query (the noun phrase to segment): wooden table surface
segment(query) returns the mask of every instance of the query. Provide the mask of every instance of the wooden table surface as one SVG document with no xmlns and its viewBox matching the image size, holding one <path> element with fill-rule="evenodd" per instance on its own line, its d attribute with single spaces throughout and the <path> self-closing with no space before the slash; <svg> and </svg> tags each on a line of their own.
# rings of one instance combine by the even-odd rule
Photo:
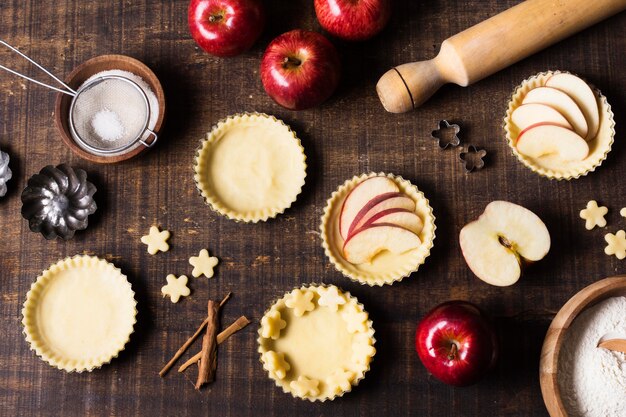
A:
<svg viewBox="0 0 626 417">
<path fill-rule="evenodd" d="M 0 36 L 62 76 L 90 57 L 111 53 L 127 54 L 145 62 L 161 79 L 167 98 L 166 128 L 157 147 L 142 157 L 114 166 L 97 165 L 77 158 L 63 145 L 53 125 L 54 93 L 0 72 L 0 148 L 10 153 L 13 176 L 7 196 L 0 201 L 0 415 L 83 416 L 87 415 L 218 416 L 321 415 L 546 416 L 538 383 L 539 350 L 552 315 L 578 290 L 600 278 L 626 272 L 626 262 L 605 255 L 603 234 L 626 227 L 618 209 L 626 205 L 626 147 L 621 127 L 626 120 L 626 14 L 622 13 L 468 88 L 447 86 L 419 110 L 398 116 L 384 112 L 373 87 L 381 74 L 393 65 L 432 57 L 445 38 L 519 2 L 514 0 L 396 1 L 394 15 L 384 33 L 367 43 L 350 44 L 334 40 L 344 63 L 342 85 L 330 101 L 312 111 L 292 112 L 279 107 L 264 93 L 259 76 L 259 61 L 265 47 L 276 35 L 297 27 L 320 31 L 310 0 L 267 3 L 269 21 L 262 37 L 250 51 L 232 59 L 215 59 L 197 48 L 187 29 L 187 0 L 52 1 L 3 0 L 0 6 Z M 377 353 L 370 372 L 354 391 L 332 402 L 310 404 L 282 393 L 267 376 L 256 353 L 256 323 L 270 302 L 295 286 L 310 282 L 334 283 L 356 295 L 370 313 L 376 330 Z M 111 364 L 91 373 L 67 374 L 49 366 L 34 355 L 22 335 L 21 310 L 27 291 L 40 272 L 59 259 L 81 253 L 94 254 L 116 263 L 128 276 L 138 300 L 138 323 L 127 347 Z M 429 198 L 437 219 L 437 236 L 432 254 L 419 272 L 397 285 L 373 288 L 351 282 L 336 271 L 324 255 L 318 230 L 323 207 L 334 189 L 353 175 L 371 171 L 391 172 L 412 180 Z M 274 114 L 293 127 L 303 141 L 309 164 L 306 186 L 295 204 L 282 216 L 261 224 L 238 224 L 211 212 L 195 191 L 191 166 L 197 143 L 218 119 L 246 110 Z M 529 171 L 513 157 L 503 137 L 502 120 L 511 91 L 526 77 L 548 69 L 568 70 L 585 77 L 605 93 L 615 112 L 618 131 L 612 153 L 599 169 L 587 177 L 567 182 L 549 181 Z M 415 324 L 432 307 L 451 298 L 475 301 L 494 317 L 503 346 L 498 368 L 477 385 L 462 389 L 448 387 L 428 375 L 413 349 Z M 489 201 L 503 198 L 533 210 L 546 222 L 554 241 L 548 257 L 528 270 L 518 284 L 507 288 L 491 287 L 474 277 L 462 259 L 457 236 L 462 226 L 479 215 Z M 98 208 L 87 229 L 68 241 L 47 241 L 30 230 L 20 214 L 20 194 L 28 178 L 45 165 L 66 162 L 86 170 L 97 187 Z M 173 372 L 162 380 L 156 373 L 204 318 L 208 297 L 219 299 L 229 290 L 235 294 L 223 312 L 223 324 L 245 313 L 256 322 L 219 347 L 217 381 L 199 394 L 185 377 Z M 189 257 L 205 247 L 221 259 L 214 280 L 191 279 L 192 295 L 175 305 L 160 295 L 167 273 L 190 274 Z M 456 150 L 441 151 L 429 134 L 443 118 L 460 123 L 462 143 L 482 146 L 489 152 L 486 169 L 466 175 Z M 150 257 L 139 239 L 154 223 L 172 231 L 171 251 Z M 609 207 L 607 229 L 586 231 L 578 213 L 591 198 Z M 3 49 L 0 62 L 20 69 L 30 69 Z"/>
</svg>

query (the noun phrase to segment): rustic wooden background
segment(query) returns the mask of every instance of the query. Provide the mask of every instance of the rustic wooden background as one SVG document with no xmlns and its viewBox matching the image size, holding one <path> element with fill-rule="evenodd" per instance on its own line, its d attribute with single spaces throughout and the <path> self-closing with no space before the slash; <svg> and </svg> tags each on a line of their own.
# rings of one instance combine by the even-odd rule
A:
<svg viewBox="0 0 626 417">
<path fill-rule="evenodd" d="M 121 53 L 140 59 L 154 70 L 163 83 L 167 98 L 167 125 L 159 145 L 145 156 L 114 166 L 94 165 L 70 154 L 53 127 L 53 93 L 0 72 L 0 148 L 10 153 L 14 178 L 0 204 L 0 414 L 9 416 L 166 415 L 325 415 L 546 416 L 538 383 L 538 355 L 551 316 L 575 291 L 603 277 L 626 272 L 626 262 L 604 255 L 603 234 L 626 227 L 618 212 L 626 203 L 626 146 L 621 128 L 626 120 L 626 14 L 618 15 L 471 87 L 446 86 L 420 110 L 401 115 L 386 114 L 377 99 L 374 86 L 379 76 L 394 64 L 433 57 L 443 39 L 513 5 L 517 0 L 454 0 L 396 1 L 393 18 L 384 32 L 372 41 L 354 45 L 334 40 L 345 66 L 340 88 L 329 102 L 313 110 L 292 113 L 279 107 L 264 93 L 259 76 L 259 61 L 265 47 L 276 35 L 297 27 L 320 31 L 311 1 L 275 1 L 267 5 L 269 21 L 264 34 L 251 51 L 232 59 L 215 59 L 197 48 L 187 29 L 187 0 L 39 1 L 3 0 L 0 5 L 0 36 L 60 74 L 66 74 L 83 61 L 100 54 Z M 185 377 L 172 372 L 163 380 L 156 373 L 203 319 L 207 297 L 220 298 L 229 290 L 235 294 L 223 313 L 223 324 L 243 314 L 257 320 L 270 302 L 295 286 L 310 282 L 334 283 L 356 295 L 367 307 L 375 324 L 378 351 L 369 374 L 354 391 L 332 402 L 311 404 L 283 394 L 263 372 L 256 350 L 256 322 L 220 346 L 217 382 L 198 394 Z M 21 307 L 28 289 L 39 273 L 56 260 L 79 253 L 95 254 L 116 263 L 127 274 L 136 293 L 139 311 L 135 334 L 119 358 L 94 373 L 66 374 L 37 359 L 22 336 Z M 400 284 L 377 289 L 358 285 L 341 276 L 324 256 L 318 231 L 319 220 L 327 198 L 335 188 L 353 175 L 373 170 L 391 172 L 409 179 L 428 195 L 437 218 L 437 236 L 432 254 L 420 271 Z M 256 225 L 234 223 L 211 212 L 196 193 L 190 165 L 199 139 L 218 119 L 242 111 L 267 112 L 283 119 L 297 131 L 306 149 L 309 167 L 306 185 L 294 206 L 276 219 Z M 512 156 L 504 140 L 501 126 L 508 98 L 516 85 L 528 76 L 549 69 L 569 70 L 584 76 L 605 93 L 615 112 L 618 131 L 614 148 L 601 168 L 587 177 L 569 182 L 553 182 L 531 173 Z M 480 305 L 495 317 L 502 342 L 502 357 L 496 370 L 479 384 L 461 389 L 448 387 L 428 376 L 413 348 L 415 324 L 432 306 L 450 299 L 468 299 Z M 519 283 L 506 289 L 489 286 L 472 276 L 462 257 L 457 240 L 458 230 L 497 198 L 522 204 L 539 214 L 551 231 L 554 246 L 546 259 L 529 270 Z M 86 169 L 97 188 L 98 211 L 90 220 L 89 228 L 70 241 L 47 241 L 31 231 L 20 215 L 20 194 L 28 177 L 46 165 L 65 162 Z M 462 124 L 461 141 L 485 147 L 489 153 L 486 169 L 466 175 L 455 150 L 441 151 L 429 134 L 443 117 Z M 214 280 L 191 279 L 192 295 L 175 305 L 160 296 L 167 273 L 190 274 L 189 257 L 205 247 L 221 259 Z M 607 230 L 586 231 L 577 213 L 592 198 L 610 207 Z M 150 257 L 139 239 L 154 223 L 172 231 L 171 251 Z M 3 50 L 0 62 L 22 69 L 29 68 Z"/>
</svg>

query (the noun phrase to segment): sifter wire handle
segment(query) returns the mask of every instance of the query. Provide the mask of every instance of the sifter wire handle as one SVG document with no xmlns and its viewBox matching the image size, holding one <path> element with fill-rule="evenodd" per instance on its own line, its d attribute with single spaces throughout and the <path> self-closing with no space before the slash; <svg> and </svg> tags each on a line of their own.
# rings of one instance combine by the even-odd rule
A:
<svg viewBox="0 0 626 417">
<path fill-rule="evenodd" d="M 11 50 L 24 58 L 41 70 L 60 84 L 67 89 L 66 90 L 56 87 L 34 79 L 7 67 L 0 65 L 0 69 L 4 70 L 10 73 L 25 79 L 34 83 L 45 87 L 52 90 L 72 96 L 76 96 L 76 91 L 71 88 L 65 83 L 45 68 L 23 53 L 0 38 L 0 44 L 5 46 Z"/>
</svg>

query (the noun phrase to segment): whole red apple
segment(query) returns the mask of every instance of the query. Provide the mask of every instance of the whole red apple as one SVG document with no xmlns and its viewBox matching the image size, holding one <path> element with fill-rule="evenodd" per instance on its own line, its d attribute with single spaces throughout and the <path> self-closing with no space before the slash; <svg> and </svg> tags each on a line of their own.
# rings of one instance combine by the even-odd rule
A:
<svg viewBox="0 0 626 417">
<path fill-rule="evenodd" d="M 457 386 L 464 386 L 474 384 L 489 370 L 495 365 L 498 353 L 498 344 L 495 331 L 491 323 L 480 309 L 472 303 L 461 301 L 449 301 L 434 308 L 418 324 L 415 341 L 416 350 L 422 362 L 429 372 L 437 378 L 447 384 Z"/>
<path fill-rule="evenodd" d="M 314 0 L 315 10 L 318 20 L 323 28 L 334 36 L 351 41 L 359 41 L 369 39 L 378 33 L 385 27 L 389 20 L 391 13 L 391 0 Z"/>
<path fill-rule="evenodd" d="M 274 39 L 267 48 L 262 58 L 260 70 L 263 86 L 268 95 L 280 105 L 290 110 L 300 110 L 316 106 L 320 104 L 331 96 L 338 84 L 341 70 L 341 66 L 338 54 L 335 48 L 325 37 L 318 33 L 304 30 L 294 30 L 283 34 Z"/>
<path fill-rule="evenodd" d="M 250 48 L 261 34 L 265 23 L 265 14 L 260 0 L 191 0 L 188 10 L 188 21 L 191 35 L 200 47 L 210 54 L 221 57 L 228 57 L 237 55 Z"/>
</svg>

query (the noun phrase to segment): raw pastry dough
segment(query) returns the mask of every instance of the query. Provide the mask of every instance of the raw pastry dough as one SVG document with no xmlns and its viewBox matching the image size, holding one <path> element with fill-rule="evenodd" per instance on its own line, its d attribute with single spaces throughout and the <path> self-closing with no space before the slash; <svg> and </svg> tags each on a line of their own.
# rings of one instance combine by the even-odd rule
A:
<svg viewBox="0 0 626 417">
<path fill-rule="evenodd" d="M 170 237 L 170 232 L 166 230 L 160 232 L 158 227 L 152 226 L 149 231 L 149 234 L 141 237 L 141 242 L 147 245 L 149 254 L 153 255 L 159 252 L 166 252 L 170 249 L 167 241 Z"/>
<path fill-rule="evenodd" d="M 186 296 L 190 295 L 190 290 L 187 286 L 188 278 L 187 276 L 183 275 L 178 278 L 173 274 L 169 274 L 166 278 L 167 282 L 167 285 L 163 286 L 161 290 L 164 296 L 170 296 L 172 303 L 177 303 L 181 296 Z"/>
<path fill-rule="evenodd" d="M 587 230 L 592 230 L 595 226 L 601 227 L 605 227 L 607 223 L 604 217 L 608 212 L 608 208 L 603 206 L 599 206 L 595 200 L 590 200 L 587 204 L 586 208 L 580 211 L 580 217 L 586 221 L 585 226 Z"/>
<path fill-rule="evenodd" d="M 615 234 L 609 233 L 605 235 L 605 239 L 607 243 L 605 250 L 606 255 L 614 255 L 620 260 L 626 259 L 626 233 L 624 230 L 620 230 Z"/>
<path fill-rule="evenodd" d="M 261 320 L 258 340 L 262 363 L 269 375 L 284 392 L 290 393 L 294 396 L 312 401 L 332 399 L 352 389 L 364 376 L 375 353 L 372 324 L 362 306 L 355 298 L 333 286 L 306 286 L 290 292 L 273 304 Z"/>
<path fill-rule="evenodd" d="M 190 257 L 189 262 L 194 268 L 192 272 L 192 276 L 197 278 L 204 274 L 208 278 L 213 277 L 214 273 L 214 268 L 219 262 L 218 258 L 209 256 L 208 250 L 202 249 L 197 257 Z"/>
<path fill-rule="evenodd" d="M 621 216 L 626 218 L 626 206 L 624 209 L 623 207 L 620 211 L 620 214 Z"/>
</svg>

